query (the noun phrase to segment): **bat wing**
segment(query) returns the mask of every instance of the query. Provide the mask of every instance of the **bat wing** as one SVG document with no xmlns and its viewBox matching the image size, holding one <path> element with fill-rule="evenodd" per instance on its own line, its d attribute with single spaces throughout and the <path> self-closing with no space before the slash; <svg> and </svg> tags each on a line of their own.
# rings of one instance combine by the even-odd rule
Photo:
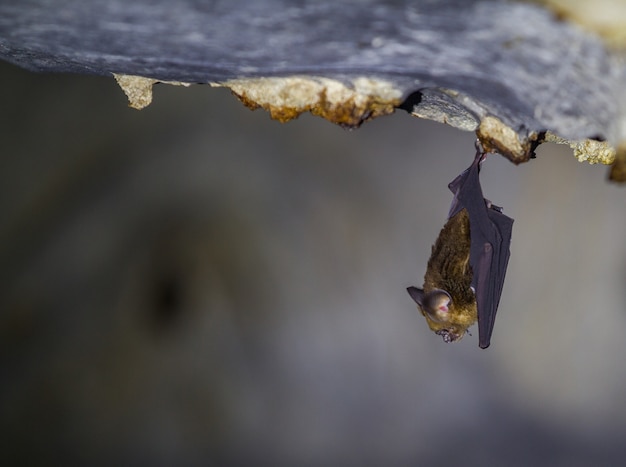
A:
<svg viewBox="0 0 626 467">
<path fill-rule="evenodd" d="M 455 194 L 450 211 L 450 217 L 465 207 L 468 213 L 470 224 L 470 263 L 473 272 L 472 285 L 475 291 L 478 315 L 479 339 L 479 346 L 484 349 L 489 346 L 509 259 L 513 220 L 502 213 L 500 209 L 491 205 L 484 199 L 479 179 L 480 164 L 484 155 L 479 149 L 472 165 L 449 184 L 449 188 Z"/>
</svg>

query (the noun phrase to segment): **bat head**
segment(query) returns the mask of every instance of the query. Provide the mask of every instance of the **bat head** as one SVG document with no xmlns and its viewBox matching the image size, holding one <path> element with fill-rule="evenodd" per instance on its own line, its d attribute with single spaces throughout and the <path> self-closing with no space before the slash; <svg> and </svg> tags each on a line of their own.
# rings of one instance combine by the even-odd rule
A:
<svg viewBox="0 0 626 467">
<path fill-rule="evenodd" d="M 467 331 L 468 327 L 476 321 L 476 309 L 474 304 L 473 310 L 466 310 L 465 307 L 460 307 L 455 304 L 451 295 L 443 289 L 434 289 L 426 292 L 422 289 L 414 287 L 408 287 L 407 290 L 409 294 L 417 304 L 432 331 L 441 336 L 446 343 L 454 342 L 460 340 L 464 336 Z"/>
</svg>

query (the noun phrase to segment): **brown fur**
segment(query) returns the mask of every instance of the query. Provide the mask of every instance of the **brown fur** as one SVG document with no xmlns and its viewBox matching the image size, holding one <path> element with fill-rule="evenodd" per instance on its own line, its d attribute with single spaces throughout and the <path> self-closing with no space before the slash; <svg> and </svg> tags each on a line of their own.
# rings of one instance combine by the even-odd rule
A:
<svg viewBox="0 0 626 467">
<path fill-rule="evenodd" d="M 448 323 L 441 323 L 433 321 L 428 315 L 422 311 L 432 331 L 447 330 L 461 338 L 470 326 L 477 321 L 477 310 L 474 292 L 471 290 L 472 272 L 469 262 L 470 248 L 470 229 L 468 213 L 463 209 L 446 222 L 433 246 L 424 279 L 424 293 L 428 294 L 435 289 L 443 289 L 452 297 L 452 301 L 449 305 L 449 318 Z"/>
</svg>

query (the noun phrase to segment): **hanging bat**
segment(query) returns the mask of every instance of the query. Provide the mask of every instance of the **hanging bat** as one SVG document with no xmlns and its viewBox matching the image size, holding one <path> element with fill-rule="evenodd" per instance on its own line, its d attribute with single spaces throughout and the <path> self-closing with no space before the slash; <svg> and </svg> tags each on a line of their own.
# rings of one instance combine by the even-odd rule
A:
<svg viewBox="0 0 626 467">
<path fill-rule="evenodd" d="M 448 185 L 454 195 L 447 221 L 433 246 L 424 279 L 423 289 L 410 286 L 407 290 L 426 319 L 429 327 L 447 343 L 460 340 L 471 325 L 478 321 L 479 335 L 479 346 L 484 349 L 489 346 L 508 263 L 513 220 L 502 213 L 502 209 L 483 198 L 479 177 L 480 166 L 486 155 L 477 141 L 477 153 L 473 164 Z"/>
</svg>

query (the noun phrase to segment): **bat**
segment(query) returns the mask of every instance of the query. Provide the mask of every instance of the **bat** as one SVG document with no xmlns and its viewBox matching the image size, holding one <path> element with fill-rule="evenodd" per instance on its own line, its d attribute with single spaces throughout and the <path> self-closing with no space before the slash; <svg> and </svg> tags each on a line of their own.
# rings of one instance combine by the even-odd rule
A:
<svg viewBox="0 0 626 467">
<path fill-rule="evenodd" d="M 494 205 L 483 197 L 479 179 L 480 167 L 486 156 L 478 140 L 476 144 L 477 153 L 471 166 L 449 184 L 449 188 L 454 194 L 447 221 L 434 244 L 425 275 L 423 289 L 411 286 L 406 289 L 426 319 L 429 327 L 447 343 L 460 340 L 471 325 L 478 321 L 479 337 L 479 347 L 484 349 L 489 347 L 509 259 L 513 220 L 502 213 L 502 208 Z"/>
</svg>

